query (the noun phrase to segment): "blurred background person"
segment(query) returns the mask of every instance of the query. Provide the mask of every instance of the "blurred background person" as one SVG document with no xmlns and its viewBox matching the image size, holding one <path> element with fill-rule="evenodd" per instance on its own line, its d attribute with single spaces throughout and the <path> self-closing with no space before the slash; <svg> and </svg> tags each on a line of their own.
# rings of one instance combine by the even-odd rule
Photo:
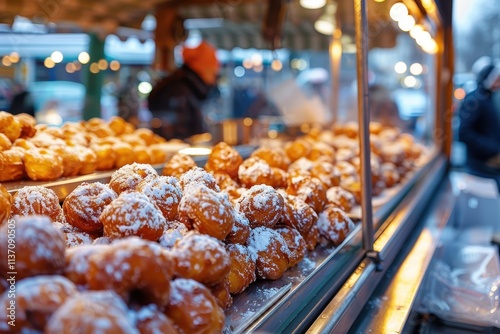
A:
<svg viewBox="0 0 500 334">
<path fill-rule="evenodd" d="M 124 84 L 118 92 L 117 100 L 118 106 L 118 115 L 136 126 L 140 124 L 139 118 L 140 104 L 138 90 L 138 82 L 134 76 L 128 76 Z"/>
<path fill-rule="evenodd" d="M 177 138 L 183 139 L 205 132 L 205 128 L 202 110 L 203 102 L 207 99 L 213 88 L 215 88 L 220 66 L 219 62 L 216 56 L 216 48 L 203 41 L 198 46 L 191 48 L 184 46 L 182 50 L 183 65 L 158 82 L 152 90 L 148 97 L 148 107 L 152 114 L 151 126 L 154 132 L 167 139 Z"/>
<path fill-rule="evenodd" d="M 494 65 L 491 61 L 477 72 L 477 88 L 466 95 L 459 109 L 460 124 L 459 131 L 459 139 L 466 145 L 466 171 L 473 175 L 495 179 L 500 190 L 500 106 L 494 102 L 494 93 L 500 91 L 500 66 Z"/>
<path fill-rule="evenodd" d="M 16 82 L 13 87 L 12 92 L 13 90 L 13 97 L 11 101 L 10 105 L 7 111 L 12 114 L 16 114 L 25 113 L 35 117 L 35 110 L 33 98 L 31 94 L 27 89 L 24 84 L 20 83 L 21 82 Z"/>
<path fill-rule="evenodd" d="M 378 122 L 384 126 L 393 127 L 397 127 L 404 131 L 410 130 L 410 125 L 401 118 L 400 115 L 398 106 L 392 98 L 389 90 L 384 86 L 380 84 L 373 84 L 369 86 L 369 105 L 371 121 Z"/>
</svg>

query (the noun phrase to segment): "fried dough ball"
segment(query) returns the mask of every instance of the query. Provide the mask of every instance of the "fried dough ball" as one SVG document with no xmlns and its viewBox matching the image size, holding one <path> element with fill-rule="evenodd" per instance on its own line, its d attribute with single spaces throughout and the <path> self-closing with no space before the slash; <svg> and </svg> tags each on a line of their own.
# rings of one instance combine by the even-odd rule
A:
<svg viewBox="0 0 500 334">
<path fill-rule="evenodd" d="M 47 215 L 52 221 L 57 221 L 60 217 L 62 210 L 59 204 L 59 199 L 54 190 L 40 186 L 25 186 L 15 193 L 13 197 L 12 210 L 12 216 L 18 215 L 22 216 L 37 215 Z"/>
<path fill-rule="evenodd" d="M 122 117 L 118 116 L 112 116 L 108 122 L 108 124 L 112 131 L 114 132 L 115 136 L 119 136 L 125 132 L 126 125 L 127 123 Z"/>
<path fill-rule="evenodd" d="M 228 194 L 228 196 L 232 199 L 236 199 L 240 197 L 242 193 L 241 189 L 241 185 L 235 180 L 231 178 L 228 174 L 217 172 L 213 174 L 214 178 L 216 181 L 218 185 L 221 190 Z"/>
<path fill-rule="evenodd" d="M 287 194 L 285 191 L 281 192 L 285 202 L 281 223 L 288 226 L 296 229 L 302 234 L 307 233 L 311 228 L 317 221 L 318 217 L 314 209 L 310 206 L 304 201 L 298 197 L 293 195 Z"/>
<path fill-rule="evenodd" d="M 341 174 L 337 167 L 336 167 L 331 163 L 322 161 L 324 162 L 315 162 L 312 167 L 311 171 L 311 176 L 315 177 L 320 180 L 323 185 L 325 189 L 335 186 L 339 186 L 341 178 Z"/>
<path fill-rule="evenodd" d="M 244 214 L 248 220 L 251 228 L 260 227 L 258 226 L 272 227 L 281 219 L 284 206 L 284 199 L 278 192 L 278 191 L 271 187 L 266 185 L 255 185 L 249 189 L 238 199 L 237 204 L 238 211 Z"/>
<path fill-rule="evenodd" d="M 8 150 L 0 152 L 0 182 L 12 181 L 16 181 L 22 179 L 25 175 L 24 157 L 25 151 L 22 149 L 15 149 L 13 148 Z"/>
<path fill-rule="evenodd" d="M 171 282 L 171 290 L 170 299 L 167 307 L 165 313 L 173 322 L 175 327 L 180 334 L 199 333 L 222 333 L 225 322 L 225 315 L 223 311 L 219 306 L 215 297 L 211 294 L 210 290 L 200 283 L 191 279 L 178 278 Z"/>
<path fill-rule="evenodd" d="M 211 292 L 212 294 L 216 299 L 219 306 L 224 310 L 228 309 L 231 305 L 233 301 L 231 294 L 229 290 L 229 280 L 227 276 L 226 276 L 223 281 L 212 286 L 207 286 Z"/>
<path fill-rule="evenodd" d="M 152 164 L 152 159 L 149 151 L 146 146 L 142 145 L 138 145 L 132 147 L 135 157 L 135 162 L 139 163 L 148 164 Z"/>
<path fill-rule="evenodd" d="M 24 113 L 21 113 L 14 116 L 20 123 L 21 125 L 21 131 L 20 138 L 29 138 L 33 137 L 36 133 L 37 131 L 35 127 L 36 125 L 36 119 L 32 116 L 28 114 Z"/>
<path fill-rule="evenodd" d="M 77 150 L 80 155 L 81 159 L 81 168 L 79 172 L 80 175 L 85 175 L 93 173 L 96 169 L 97 165 L 97 154 L 91 149 L 87 147 L 81 146 L 75 146 L 75 150 Z"/>
<path fill-rule="evenodd" d="M 115 168 L 119 169 L 120 168 L 130 164 L 133 164 L 135 161 L 135 157 L 134 152 L 132 147 L 129 143 L 123 142 L 120 142 L 112 144 L 113 151 L 114 151 L 116 155 Z"/>
<path fill-rule="evenodd" d="M 32 180 L 46 181 L 55 180 L 63 175 L 63 162 L 61 157 L 52 150 L 43 148 L 36 149 L 32 149 L 25 151 L 24 160 L 25 167 L 28 177 Z"/>
<path fill-rule="evenodd" d="M 4 133 L 11 142 L 12 142 L 21 136 L 21 124 L 18 119 L 15 118 L 12 114 L 2 111 L 0 111 L 0 133 Z"/>
<path fill-rule="evenodd" d="M 326 161 L 331 163 L 335 163 L 335 152 L 334 148 L 327 144 L 319 141 L 315 141 L 312 145 L 311 150 L 307 156 L 308 159 L 314 161 L 319 160 Z"/>
<path fill-rule="evenodd" d="M 162 175 L 179 177 L 186 172 L 193 168 L 197 167 L 196 163 L 191 156 L 184 154 L 180 153 L 176 153 L 168 160 L 164 167 L 162 171 Z"/>
<path fill-rule="evenodd" d="M 320 236 L 319 231 L 317 225 L 313 225 L 309 231 L 304 231 L 306 232 L 301 233 L 306 243 L 306 248 L 311 251 L 315 249 L 319 241 Z"/>
<path fill-rule="evenodd" d="M 356 200 L 353 194 L 339 186 L 328 188 L 327 193 L 327 197 L 328 203 L 340 208 L 346 212 L 350 212 L 355 204 L 356 204 Z"/>
<path fill-rule="evenodd" d="M 148 199 L 148 197 L 136 191 L 128 191 L 122 193 L 108 205 L 104 209 L 100 215 L 99 219 L 103 226 L 104 236 L 112 238 L 123 238 L 129 236 L 138 236 L 146 240 L 157 241 L 161 236 L 166 225 L 166 221 L 158 207 Z"/>
<path fill-rule="evenodd" d="M 243 161 L 243 159 L 239 153 L 232 147 L 226 143 L 222 141 L 217 144 L 213 147 L 211 152 L 204 167 L 209 172 L 214 172 L 212 173 L 220 172 L 228 174 L 230 177 L 235 178 L 238 176 L 238 169 Z"/>
<path fill-rule="evenodd" d="M 349 192 L 354 196 L 356 203 L 360 204 L 361 200 L 361 190 L 362 192 L 361 182 L 357 181 L 349 180 L 345 180 L 347 181 L 342 181 L 340 185 L 341 187 Z"/>
<path fill-rule="evenodd" d="M 226 248 L 231 260 L 230 270 L 228 275 L 229 285 L 229 290 L 231 294 L 237 294 L 243 292 L 252 283 L 256 280 L 256 266 L 257 254 L 247 247 L 240 244 L 227 244 Z"/>
<path fill-rule="evenodd" d="M 285 150 L 286 154 L 290 160 L 292 162 L 297 160 L 302 157 L 306 157 L 311 153 L 312 147 L 312 143 L 309 141 L 303 138 L 299 138 L 295 140 L 286 144 L 285 146 Z"/>
<path fill-rule="evenodd" d="M 341 175 L 341 181 L 347 179 L 351 179 L 356 180 L 359 178 L 356 167 L 351 163 L 346 161 L 338 161 L 335 166 L 336 166 L 339 171 Z"/>
<path fill-rule="evenodd" d="M 133 147 L 137 146 L 144 147 L 146 146 L 146 142 L 140 137 L 134 134 L 123 134 L 125 135 L 121 135 L 120 138 L 121 142 L 125 142 L 129 144 Z"/>
<path fill-rule="evenodd" d="M 189 170 L 183 174 L 179 177 L 180 185 L 183 191 L 186 191 L 191 185 L 196 187 L 201 184 L 215 191 L 220 192 L 220 189 L 213 175 L 209 173 L 201 167 L 194 167 Z"/>
<path fill-rule="evenodd" d="M 326 203 L 326 190 L 320 180 L 314 177 L 302 176 L 296 176 L 288 179 L 288 185 L 286 190 L 288 194 L 294 195 L 302 199 L 309 205 L 318 213 L 321 211 Z"/>
<path fill-rule="evenodd" d="M 268 165 L 272 167 L 279 168 L 283 170 L 287 170 L 289 164 L 289 160 L 285 153 L 283 149 L 270 148 L 262 146 L 255 150 L 251 153 L 251 157 L 257 157 L 267 162 Z"/>
<path fill-rule="evenodd" d="M 159 175 L 154 168 L 150 165 L 144 164 L 133 163 L 122 167 L 112 173 L 109 183 L 109 187 L 119 194 L 127 190 L 134 190 L 141 180 L 155 178 Z"/>
<path fill-rule="evenodd" d="M 76 151 L 73 147 L 67 146 L 58 146 L 53 149 L 54 152 L 62 158 L 63 172 L 62 176 L 74 176 L 79 175 L 80 171 L 82 167 L 82 159 L 78 151 Z"/>
<path fill-rule="evenodd" d="M 313 169 L 314 165 L 313 161 L 305 157 L 301 157 L 289 165 L 288 169 L 289 177 L 292 176 L 292 177 L 298 175 L 310 175 L 311 170 Z"/>
<path fill-rule="evenodd" d="M 400 176 L 395 165 L 391 163 L 387 162 L 388 163 L 383 163 L 381 166 L 381 177 L 385 184 L 387 188 L 393 187 L 393 186 L 399 182 L 400 178 Z"/>
<path fill-rule="evenodd" d="M 107 185 L 99 182 L 90 183 L 84 182 L 76 187 L 65 199 L 62 206 L 63 212 L 67 222 L 73 226 L 85 232 L 95 235 L 102 234 L 103 226 L 99 219 L 100 216 L 105 207 L 117 198 L 117 194 Z"/>
<path fill-rule="evenodd" d="M 294 228 L 286 226 L 279 226 L 274 229 L 283 237 L 290 252 L 289 263 L 289 267 L 292 267 L 296 265 L 304 258 L 306 251 L 306 243 L 304 239 L 300 233 Z"/>
<path fill-rule="evenodd" d="M 335 246 L 339 246 L 346 238 L 350 232 L 354 229 L 354 224 L 352 221 L 342 209 L 329 205 L 320 213 L 317 225 L 320 234 L 329 241 Z"/>
<path fill-rule="evenodd" d="M 88 284 L 87 277 L 87 272 L 89 268 L 89 260 L 90 256 L 104 249 L 109 246 L 103 245 L 84 245 L 67 249 L 65 254 L 66 264 L 64 268 L 63 275 L 75 284 L 81 286 L 85 286 Z"/>
<path fill-rule="evenodd" d="M 189 231 L 186 226 L 182 223 L 176 221 L 174 222 L 169 222 L 166 229 L 164 231 L 158 242 L 161 246 L 168 249 L 172 249 L 177 241 L 183 238 Z"/>
<path fill-rule="evenodd" d="M 159 176 L 155 178 L 148 178 L 143 180 L 137 185 L 136 190 L 144 194 L 154 203 L 155 203 L 160 210 L 167 221 L 173 221 L 177 219 L 178 215 L 178 207 L 183 194 L 179 182 L 175 177 L 167 176 Z"/>
<path fill-rule="evenodd" d="M 167 159 L 168 155 L 166 150 L 163 148 L 161 143 L 157 143 L 147 147 L 146 149 L 148 152 L 151 159 L 151 164 L 155 165 L 156 164 L 160 164 L 164 163 Z M 163 138 L 154 136 L 156 137 L 154 138 L 160 138 L 164 140 Z"/>
<path fill-rule="evenodd" d="M 177 330 L 174 327 L 173 323 L 165 314 L 160 311 L 156 305 L 151 304 L 141 308 L 133 313 L 135 324 L 138 329 L 140 334 L 178 334 Z"/>
<path fill-rule="evenodd" d="M 285 239 L 275 230 L 265 227 L 256 227 L 258 228 L 252 229 L 248 240 L 248 247 L 257 254 L 256 265 L 256 270 L 257 276 L 263 279 L 267 279 L 276 280 L 282 276 L 289 266 L 290 251 L 287 246 Z"/>
<path fill-rule="evenodd" d="M 200 234 L 191 230 L 181 239 L 176 242 L 172 250 L 172 254 L 175 264 L 175 272 L 177 276 L 184 278 L 190 278 L 207 285 L 213 285 L 221 282 L 227 275 L 230 269 L 230 259 L 221 242 L 214 238 L 204 234 Z"/>
<path fill-rule="evenodd" d="M 257 157 L 251 157 L 244 160 L 242 164 L 239 166 L 238 173 L 238 177 L 241 183 L 249 188 L 255 185 L 265 184 L 270 185 L 275 182 L 272 168 L 267 164 L 267 162 Z"/>
<path fill-rule="evenodd" d="M 54 227 L 48 217 L 44 216 L 34 216 L 20 217 L 18 216 L 14 218 L 16 243 L 16 259 L 15 268 L 17 272 L 17 280 L 30 276 L 54 274 L 61 271 L 65 264 L 65 243 L 63 234 Z M 2 259 L 7 259 L 8 247 L 8 233 L 11 228 L 5 223 L 0 229 L 0 253 Z M 4 260 L 0 265 L 2 275 L 7 275 L 9 271 L 8 261 Z"/>
<path fill-rule="evenodd" d="M 248 220 L 244 214 L 236 210 L 233 211 L 234 223 L 233 227 L 228 235 L 225 240 L 225 243 L 230 244 L 246 244 L 247 241 L 250 234 L 250 225 Z"/>
<path fill-rule="evenodd" d="M 3 151 L 10 149 L 12 147 L 12 143 L 6 135 L 2 133 L 0 133 L 0 152 Z"/>
<path fill-rule="evenodd" d="M 106 334 L 137 334 L 138 332 L 131 320 L 129 320 L 127 307 L 121 299 L 116 294 L 111 291 L 85 291 L 70 298 L 69 298 L 54 312 L 45 329 L 45 333 L 58 334 L 74 333 L 87 334 L 97 333 Z"/>
<path fill-rule="evenodd" d="M 189 227 L 191 226 L 201 233 L 206 234 L 220 240 L 224 240 L 231 231 L 234 223 L 233 207 L 225 193 L 218 193 L 204 185 L 200 184 L 189 188 L 185 191 L 178 208 L 179 212 L 179 220 Z"/>
<path fill-rule="evenodd" d="M 63 276 L 41 276 L 25 278 L 16 282 L 15 301 L 15 327 L 12 327 L 8 324 L 11 320 L 8 316 L 9 308 L 12 299 L 6 291 L 0 297 L 0 302 L 3 312 L 0 313 L 0 331 L 3 333 L 12 333 L 12 328 L 17 332 L 16 329 L 23 333 L 30 330 L 35 331 L 43 331 L 46 324 L 51 316 L 65 301 L 78 293 L 75 285 Z"/>
<path fill-rule="evenodd" d="M 111 145 L 107 144 L 95 144 L 90 147 L 96 155 L 96 170 L 100 171 L 103 170 L 109 170 L 113 169 L 116 163 L 116 158 L 117 160 L 116 154 Z"/>
<path fill-rule="evenodd" d="M 142 305 L 153 303 L 163 308 L 168 303 L 170 291 L 170 284 L 173 266 L 172 260 L 164 250 L 158 244 L 135 237 L 132 237 L 115 242 L 109 246 L 105 246 L 100 250 L 89 256 L 87 279 L 90 290 L 113 290 L 127 302 Z"/>
<path fill-rule="evenodd" d="M 2 184 L 0 184 L 0 225 L 1 225 L 7 222 L 11 214 L 12 196 Z"/>
<path fill-rule="evenodd" d="M 71 248 L 83 245 L 92 245 L 94 240 L 90 234 L 82 231 L 80 231 L 74 230 L 76 231 L 68 232 L 64 233 L 66 248 Z"/>
</svg>

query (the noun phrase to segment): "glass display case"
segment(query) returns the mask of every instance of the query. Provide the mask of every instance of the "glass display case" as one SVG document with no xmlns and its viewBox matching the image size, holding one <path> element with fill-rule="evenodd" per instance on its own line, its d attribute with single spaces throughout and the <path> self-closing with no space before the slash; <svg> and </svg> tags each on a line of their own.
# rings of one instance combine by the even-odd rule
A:
<svg viewBox="0 0 500 334">
<path fill-rule="evenodd" d="M 286 153 L 288 161 L 283 173 L 291 178 L 298 171 L 311 174 L 315 165 L 324 166 L 323 161 L 333 167 L 323 174 L 330 178 L 338 174 L 336 180 L 308 190 L 307 198 L 325 197 L 322 207 L 316 210 L 316 219 L 333 200 L 328 199 L 328 190 L 335 198 L 340 191 L 350 204 L 343 209 L 348 230 L 338 243 L 322 234 L 300 262 L 275 279 L 258 279 L 242 292 L 232 295 L 232 304 L 225 311 L 225 333 L 300 333 L 347 332 L 411 234 L 446 172 L 450 130 L 446 120 L 451 102 L 450 85 L 452 66 L 449 28 L 433 0 L 339 1 L 330 0 L 318 9 L 306 8 L 308 1 L 292 2 L 282 0 L 265 10 L 253 1 L 244 1 L 213 11 L 218 6 L 180 6 L 175 10 L 194 21 L 186 26 L 191 37 L 206 39 L 218 47 L 223 69 L 219 84 L 221 100 L 207 104 L 205 114 L 210 131 L 209 136 L 194 138 L 187 144 L 174 142 L 164 148 L 170 156 L 189 145 L 211 145 L 227 140 L 244 159 L 250 158 L 255 150 L 262 147 Z M 82 182 L 109 182 L 113 169 L 87 175 L 50 181 L 24 181 L 4 184 L 12 194 L 27 185 L 42 185 L 55 190 L 61 201 Z M 254 37 L 261 24 L 237 25 L 238 18 L 266 17 L 267 31 L 260 37 Z M 193 156 L 198 166 L 205 167 L 209 154 Z M 261 102 L 258 108 L 252 110 L 244 99 L 253 94 L 254 102 Z M 165 164 L 152 164 L 160 174 Z M 206 16 L 223 21 L 199 21 Z M 286 192 L 288 187 L 281 185 L 279 190 Z"/>
</svg>

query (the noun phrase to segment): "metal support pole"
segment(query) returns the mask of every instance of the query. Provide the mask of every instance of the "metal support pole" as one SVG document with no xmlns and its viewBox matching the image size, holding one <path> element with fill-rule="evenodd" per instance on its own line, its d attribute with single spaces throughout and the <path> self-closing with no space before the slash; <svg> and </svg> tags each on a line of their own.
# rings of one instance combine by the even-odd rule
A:
<svg viewBox="0 0 500 334">
<path fill-rule="evenodd" d="M 363 245 L 368 254 L 373 253 L 374 233 L 373 229 L 372 198 L 372 189 L 370 159 L 370 139 L 369 124 L 370 120 L 369 109 L 368 80 L 368 40 L 367 5 L 365 0 L 354 0 L 356 43 L 357 50 L 356 55 L 357 67 L 358 113 L 360 156 L 361 176 L 362 192 L 361 197 L 362 219 Z"/>
</svg>

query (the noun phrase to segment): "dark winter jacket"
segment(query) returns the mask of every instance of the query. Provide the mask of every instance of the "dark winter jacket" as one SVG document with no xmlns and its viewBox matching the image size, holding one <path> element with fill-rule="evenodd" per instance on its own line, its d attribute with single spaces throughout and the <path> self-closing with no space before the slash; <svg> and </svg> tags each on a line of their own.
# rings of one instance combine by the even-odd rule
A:
<svg viewBox="0 0 500 334">
<path fill-rule="evenodd" d="M 486 166 L 486 161 L 496 155 L 500 153 L 500 112 L 496 110 L 492 97 L 492 92 L 484 86 L 483 81 L 492 69 L 492 66 L 488 66 L 478 74 L 478 85 L 477 89 L 467 94 L 462 103 L 459 110 L 460 123 L 459 134 L 459 139 L 464 142 L 467 148 L 467 164 L 474 169 L 487 171 L 492 169 Z"/>
<path fill-rule="evenodd" d="M 177 138 L 182 139 L 204 132 L 202 111 L 201 110 L 202 104 L 212 87 L 204 82 L 196 73 L 186 66 L 182 66 L 160 81 L 152 90 L 148 98 L 148 106 L 153 115 L 152 126 L 153 131 L 158 134 L 167 139 Z"/>
</svg>

